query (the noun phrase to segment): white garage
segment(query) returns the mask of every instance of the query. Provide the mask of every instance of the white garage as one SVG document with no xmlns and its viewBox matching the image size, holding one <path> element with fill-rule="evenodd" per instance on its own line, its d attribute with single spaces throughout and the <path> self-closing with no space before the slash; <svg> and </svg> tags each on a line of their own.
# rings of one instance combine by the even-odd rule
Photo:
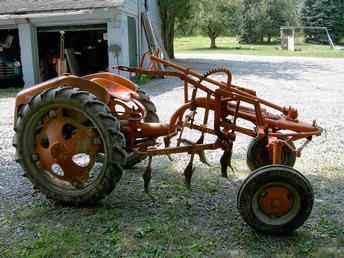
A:
<svg viewBox="0 0 344 258">
<path fill-rule="evenodd" d="M 144 30 L 141 25 L 142 14 L 146 13 L 150 17 L 155 35 L 160 35 L 160 20 L 157 0 L 82 0 L 78 1 L 70 0 L 30 0 L 26 1 L 18 0 L 2 0 L 0 4 L 0 33 L 12 30 L 17 30 L 21 63 L 25 87 L 29 87 L 39 82 L 56 76 L 55 59 L 59 57 L 60 41 L 60 30 L 65 32 L 65 47 L 73 57 L 73 72 L 79 75 L 105 70 L 115 72 L 114 67 L 119 64 L 135 66 L 143 52 L 149 50 Z"/>
</svg>

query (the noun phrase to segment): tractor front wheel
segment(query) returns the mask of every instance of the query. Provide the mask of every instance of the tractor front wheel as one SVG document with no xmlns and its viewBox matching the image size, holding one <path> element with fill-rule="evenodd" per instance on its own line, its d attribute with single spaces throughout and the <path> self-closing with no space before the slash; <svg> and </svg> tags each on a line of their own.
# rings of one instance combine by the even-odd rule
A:
<svg viewBox="0 0 344 258">
<path fill-rule="evenodd" d="M 17 160 L 24 170 L 25 175 L 33 184 L 37 188 L 48 197 L 61 202 L 75 205 L 96 202 L 110 193 L 122 176 L 122 167 L 126 163 L 125 139 L 120 130 L 119 122 L 111 113 L 107 106 L 90 93 L 71 87 L 61 87 L 48 90 L 32 98 L 29 104 L 25 105 L 18 114 L 15 129 L 16 133 L 14 141 Z"/>
<path fill-rule="evenodd" d="M 272 165 L 272 159 L 269 151 L 267 147 L 268 141 L 267 137 L 259 138 L 257 137 L 252 140 L 248 148 L 247 155 L 247 164 L 251 171 L 253 171 L 257 169 L 268 165 Z M 281 165 L 285 165 L 290 167 L 294 167 L 296 160 L 296 154 L 290 150 L 287 146 L 283 146 L 282 149 Z M 288 143 L 295 149 L 293 142 Z"/>
<path fill-rule="evenodd" d="M 312 211 L 314 196 L 311 185 L 307 179 L 295 169 L 281 165 L 272 165 L 264 167 L 253 172 L 244 182 L 239 190 L 237 203 L 238 209 L 243 219 L 254 229 L 260 232 L 270 234 L 287 234 L 292 232 L 304 224 Z"/>
</svg>

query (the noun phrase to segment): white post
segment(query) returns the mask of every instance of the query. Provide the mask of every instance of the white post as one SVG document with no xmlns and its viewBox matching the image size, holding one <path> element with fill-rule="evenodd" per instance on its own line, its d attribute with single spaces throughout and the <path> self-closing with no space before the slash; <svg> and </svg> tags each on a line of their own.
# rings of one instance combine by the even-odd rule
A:
<svg viewBox="0 0 344 258">
<path fill-rule="evenodd" d="M 291 51 L 295 51 L 295 29 L 292 29 L 291 32 L 291 34 L 288 34 L 288 50 Z"/>
<path fill-rule="evenodd" d="M 23 71 L 23 77 L 25 84 L 25 88 L 33 86 L 39 82 L 39 59 L 38 48 L 37 31 L 36 27 L 29 23 L 18 24 L 19 37 L 20 43 L 21 60 Z"/>
<path fill-rule="evenodd" d="M 129 60 L 128 27 L 128 20 L 127 16 L 122 14 L 118 14 L 112 20 L 107 23 L 108 46 L 109 64 L 109 71 L 118 74 L 118 70 L 114 68 L 119 65 L 129 66 Z M 119 74 L 128 78 L 130 74 L 122 72 Z"/>
</svg>

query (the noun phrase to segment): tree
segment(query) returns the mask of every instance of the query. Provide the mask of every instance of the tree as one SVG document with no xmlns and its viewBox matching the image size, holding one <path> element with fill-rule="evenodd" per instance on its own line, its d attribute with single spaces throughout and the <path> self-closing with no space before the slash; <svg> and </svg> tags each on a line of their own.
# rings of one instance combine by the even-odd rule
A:
<svg viewBox="0 0 344 258">
<path fill-rule="evenodd" d="M 209 44 L 211 49 L 217 48 L 216 43 L 216 38 L 225 33 L 230 31 L 228 26 L 230 22 L 231 18 L 233 18 L 235 11 L 235 4 L 239 1 L 217 0 L 213 1 L 203 0 L 199 0 L 197 5 L 195 7 L 198 13 L 199 17 L 198 21 L 201 27 L 202 32 L 207 35 L 210 39 L 211 43 Z"/>
<path fill-rule="evenodd" d="M 264 15 L 260 9 L 261 7 L 260 1 L 252 0 L 243 0 L 240 12 L 242 14 L 242 18 L 240 26 L 240 35 L 239 33 L 241 43 L 255 43 L 259 41 L 259 38 L 262 38 L 262 34 L 261 32 L 262 28 L 261 24 L 262 24 L 263 19 L 262 19 Z"/>
<path fill-rule="evenodd" d="M 296 25 L 298 22 L 298 0 L 242 0 L 241 11 L 241 22 L 239 35 L 240 37 L 240 42 L 245 43 L 263 43 L 266 37 L 268 43 L 272 41 L 272 37 L 277 37 L 280 31 L 280 27 L 286 25 Z"/>
<path fill-rule="evenodd" d="M 314 26 L 327 27 L 334 41 L 338 40 L 344 36 L 344 28 L 343 30 L 344 23 L 344 19 L 343 15 L 344 9 L 344 4 L 342 0 L 305 0 L 302 10 L 302 19 L 304 26 Z M 315 41 L 320 43 L 324 42 L 328 43 L 327 36 L 325 33 L 308 29 L 309 30 L 305 30 L 306 38 L 309 40 Z"/>
<path fill-rule="evenodd" d="M 161 24 L 162 30 L 162 37 L 163 43 L 170 58 L 174 58 L 174 43 L 175 29 L 176 19 L 189 16 L 189 12 L 191 8 L 190 0 L 159 0 L 160 10 L 162 25 Z"/>
<path fill-rule="evenodd" d="M 264 19 L 263 26 L 264 26 L 263 33 L 267 38 L 267 42 L 270 43 L 273 36 L 274 37 L 279 36 L 280 31 L 280 27 L 288 25 L 295 26 L 298 24 L 298 10 L 297 1 L 293 0 L 265 0 L 261 3 L 265 9 L 264 12 L 267 16 L 267 19 Z"/>
<path fill-rule="evenodd" d="M 187 36 L 198 35 L 200 34 L 200 30 L 198 20 L 199 17 L 193 12 L 194 8 L 193 7 L 190 11 L 190 13 L 192 9 L 192 14 L 189 16 L 181 16 L 176 19 L 176 21 L 175 32 L 177 36 Z M 193 4 L 191 3 L 191 5 L 195 5 Z"/>
</svg>

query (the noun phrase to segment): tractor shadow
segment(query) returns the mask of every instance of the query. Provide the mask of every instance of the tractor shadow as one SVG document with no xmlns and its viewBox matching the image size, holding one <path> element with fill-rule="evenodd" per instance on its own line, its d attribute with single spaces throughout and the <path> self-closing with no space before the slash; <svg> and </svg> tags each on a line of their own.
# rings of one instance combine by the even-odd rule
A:
<svg viewBox="0 0 344 258">
<path fill-rule="evenodd" d="M 314 74 L 331 71 L 326 64 L 321 64 L 310 59 L 306 62 L 301 62 L 297 59 L 295 60 L 287 59 L 268 62 L 269 61 L 246 60 L 243 55 L 242 60 L 216 59 L 198 58 L 176 59 L 171 61 L 183 66 L 191 68 L 196 71 L 204 73 L 211 69 L 218 67 L 226 67 L 231 70 L 234 78 L 244 79 L 250 77 L 258 77 L 262 80 L 266 80 L 291 81 L 295 82 L 305 80 L 304 75 L 310 73 L 314 73 Z M 167 77 L 163 79 L 155 79 L 144 85 L 142 87 L 150 96 L 158 96 L 164 93 L 172 91 L 183 87 L 183 81 L 177 78 Z"/>
<path fill-rule="evenodd" d="M 293 60 L 286 58 L 282 60 L 275 60 L 272 56 L 272 62 L 266 61 L 251 60 L 251 59 L 246 60 L 244 55 L 241 60 L 220 59 L 192 58 L 175 60 L 180 64 L 203 72 L 216 67 L 226 67 L 230 69 L 234 76 L 240 77 L 251 76 L 256 76 L 265 79 L 292 80 L 303 80 L 303 73 L 325 71 L 329 70 L 326 65 L 321 65 L 317 62 L 315 62 L 310 59 L 306 62 L 299 62 L 297 59 Z"/>
</svg>

